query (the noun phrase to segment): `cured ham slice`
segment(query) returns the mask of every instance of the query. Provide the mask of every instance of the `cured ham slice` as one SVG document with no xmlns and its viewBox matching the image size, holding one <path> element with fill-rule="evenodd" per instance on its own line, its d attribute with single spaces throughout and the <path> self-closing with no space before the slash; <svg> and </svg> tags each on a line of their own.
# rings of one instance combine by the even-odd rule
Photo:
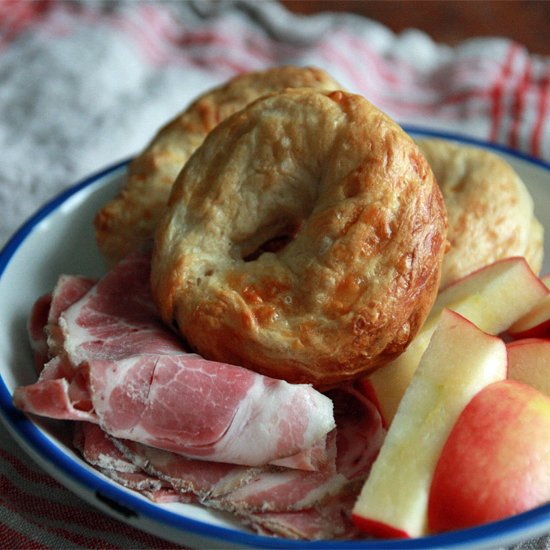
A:
<svg viewBox="0 0 550 550">
<path fill-rule="evenodd" d="M 108 273 L 80 299 L 65 309 L 59 316 L 59 324 L 63 337 L 63 350 L 67 355 L 75 368 L 85 361 L 98 360 L 115 361 L 141 355 L 161 355 L 182 354 L 186 351 L 178 337 L 165 327 L 157 314 L 150 290 L 150 261 L 147 255 L 135 254 L 119 264 L 116 268 Z"/>
<path fill-rule="evenodd" d="M 316 472 L 320 486 L 310 485 L 310 492 L 302 491 L 311 481 L 311 473 L 301 472 L 306 483 L 293 489 L 295 500 L 286 510 L 281 505 L 287 497 L 285 493 L 287 473 L 283 472 L 280 485 L 276 485 L 269 491 L 252 492 L 253 484 L 247 485 L 229 495 L 233 502 L 243 497 L 246 491 L 251 494 L 253 504 L 260 504 L 264 497 L 268 504 L 278 498 L 279 506 L 264 505 L 259 510 L 249 504 L 237 508 L 236 512 L 242 522 L 260 534 L 281 536 L 286 538 L 316 540 L 327 539 L 353 539 L 362 536 L 351 520 L 351 512 L 357 497 L 383 442 L 386 431 L 383 426 L 380 416 L 374 405 L 352 386 L 348 385 L 342 389 L 331 391 L 330 395 L 334 402 L 337 427 L 337 456 L 333 476 L 323 480 Z M 344 479 L 348 482 L 342 483 L 339 490 L 331 490 L 331 481 Z"/>
<path fill-rule="evenodd" d="M 335 415 L 337 419 L 337 443 L 336 470 L 350 481 L 358 482 L 362 485 L 367 476 L 384 440 L 386 433 L 380 414 L 374 405 L 362 392 L 358 391 L 355 385 L 349 384 L 342 388 L 328 393 L 334 404 Z"/>
<path fill-rule="evenodd" d="M 291 539 L 321 540 L 326 539 L 337 540 L 358 538 L 361 534 L 351 521 L 351 513 L 357 497 L 356 492 L 343 492 L 327 499 L 320 505 L 296 512 L 258 512 L 239 516 L 241 521 L 260 534 L 271 536 L 280 536 Z"/>
<path fill-rule="evenodd" d="M 27 323 L 27 331 L 33 354 L 35 369 L 38 374 L 40 373 L 49 358 L 47 339 L 45 329 L 48 319 L 52 298 L 52 294 L 46 294 L 36 300 L 31 310 Z"/>
<path fill-rule="evenodd" d="M 329 435 L 327 437 L 319 440 L 307 449 L 291 456 L 269 462 L 271 465 L 282 466 L 282 467 L 291 468 L 308 471 L 317 471 L 325 465 L 329 459 L 329 454 L 327 444 Z"/>
<path fill-rule="evenodd" d="M 154 502 L 160 503 L 175 502 L 193 502 L 197 499 L 194 494 L 178 492 L 170 485 L 158 478 L 147 474 L 134 464 L 125 458 L 123 454 L 116 448 L 111 439 L 97 425 L 85 422 L 77 422 L 74 426 L 74 445 L 81 453 L 84 459 L 108 477 L 123 486 L 139 492 Z"/>
<path fill-rule="evenodd" d="M 47 323 L 44 331 L 47 336 L 47 342 L 50 358 L 64 353 L 63 342 L 63 334 L 59 325 L 59 320 L 63 312 L 69 307 L 87 294 L 90 289 L 94 286 L 97 280 L 77 275 L 61 275 L 58 280 L 51 296 L 51 302 L 47 317 Z"/>
<path fill-rule="evenodd" d="M 105 432 L 97 425 L 85 422 L 78 422 L 74 424 L 73 443 L 88 463 L 99 468 L 107 470 L 114 470 L 127 473 L 141 473 L 142 469 L 138 466 L 126 458 L 116 447 L 113 442 Z"/>
<path fill-rule="evenodd" d="M 27 322 L 27 328 L 35 363 L 35 367 L 40 379 L 55 379 L 63 377 L 65 372 L 69 373 L 74 369 L 69 362 L 60 360 L 63 355 L 63 336 L 58 324 L 59 318 L 63 311 L 86 294 L 95 283 L 93 279 L 79 276 L 63 275 L 60 276 L 52 293 L 41 296 L 34 304 Z"/>
<path fill-rule="evenodd" d="M 95 279 L 79 276 L 61 275 L 58 280 L 52 293 L 45 294 L 36 300 L 27 321 L 27 330 L 34 357 L 36 370 L 39 375 L 50 358 L 62 353 L 62 334 L 58 325 L 59 318 L 62 312 L 85 295 L 95 283 Z"/>
<path fill-rule="evenodd" d="M 176 452 L 189 457 L 253 466 L 266 464 L 273 460 L 296 454 L 313 445 L 334 427 L 331 401 L 308 386 L 289 384 L 283 381 L 270 379 L 239 367 L 207 361 L 196 355 L 182 354 L 169 356 L 143 355 L 119 361 L 90 361 L 89 366 L 89 387 L 95 411 L 103 428 L 113 436 L 140 442 L 155 447 Z"/>
<path fill-rule="evenodd" d="M 124 456 L 150 474 L 166 481 L 178 490 L 195 493 L 200 500 L 207 505 L 221 510 L 235 512 L 271 510 L 282 511 L 303 509 L 309 507 L 330 494 L 338 492 L 348 481 L 334 470 L 334 461 L 328 462 L 324 470 L 316 472 L 309 472 L 268 466 L 252 468 L 221 463 L 211 463 L 189 459 L 176 454 L 142 445 L 138 443 L 113 439 L 114 445 L 121 450 Z M 337 447 L 331 444 L 331 449 L 334 455 Z M 334 443 L 334 436 L 330 443 Z"/>
<path fill-rule="evenodd" d="M 186 494 L 190 492 L 202 501 L 219 498 L 249 482 L 257 473 L 260 469 L 217 462 L 211 462 L 189 459 L 177 454 L 146 446 L 135 442 L 113 439 L 114 444 L 129 461 L 138 466 L 150 475 L 163 480 L 179 492 Z"/>
<path fill-rule="evenodd" d="M 16 389 L 13 396 L 13 402 L 15 406 L 27 412 L 54 419 L 65 420 L 75 420 L 97 422 L 97 416 L 85 405 L 83 410 L 77 407 L 82 403 L 80 399 L 74 399 L 74 394 L 80 392 L 76 383 L 77 391 L 72 390 L 75 386 L 62 377 L 57 379 L 45 379 L 31 385 Z M 86 405 L 90 400 L 84 399 Z"/>
<path fill-rule="evenodd" d="M 266 377 L 237 366 L 207 361 L 186 351 L 176 336 L 163 325 L 157 315 L 149 290 L 149 258 L 144 255 L 133 255 L 97 283 L 81 298 L 57 315 L 61 336 L 54 336 L 51 347 L 54 351 L 61 342 L 62 350 L 49 363 L 36 384 L 16 389 L 13 404 L 26 411 L 51 417 L 96 422 L 109 434 L 200 459 L 252 466 L 256 466 L 298 455 L 303 459 L 303 453 L 313 447 L 324 447 L 319 444 L 335 426 L 331 400 L 308 385 L 296 385 Z"/>
<path fill-rule="evenodd" d="M 328 496 L 340 493 L 348 484 L 348 479 L 330 467 L 316 472 L 305 472 L 297 470 L 266 470 L 261 472 L 248 483 L 242 487 L 220 498 L 215 502 L 209 502 L 211 506 L 237 513 L 297 511 L 307 509 L 324 500 Z"/>
<path fill-rule="evenodd" d="M 177 454 L 109 436 L 96 425 L 77 422 L 75 444 L 86 460 L 112 479 L 139 492 L 156 502 L 196 502 L 218 510 L 232 513 L 257 533 L 315 540 L 326 538 L 353 538 L 359 534 L 350 520 L 351 509 L 382 443 L 385 432 L 380 416 L 373 404 L 352 386 L 329 392 L 335 406 L 337 428 L 329 438 L 329 448 L 338 458 L 334 461 L 327 461 L 323 472 L 290 471 L 272 466 L 256 468 L 189 459 Z"/>
<path fill-rule="evenodd" d="M 242 512 L 278 512 L 294 510 L 306 510 L 330 497 L 349 491 L 350 485 L 360 487 L 368 474 L 382 444 L 385 433 L 379 413 L 368 400 L 351 386 L 330 392 L 334 401 L 337 429 L 334 433 L 329 449 L 336 460 L 328 462 L 326 467 L 316 472 L 263 470 L 247 484 L 220 499 L 222 508 Z"/>
<path fill-rule="evenodd" d="M 63 335 L 59 326 L 59 319 L 63 311 L 83 297 L 96 284 L 93 279 L 79 276 L 61 275 L 52 293 L 42 296 L 35 302 L 27 323 L 28 331 L 35 362 L 39 382 L 26 387 L 24 393 L 25 411 L 57 419 L 97 421 L 91 407 L 89 396 L 82 377 L 76 374 L 73 366 L 63 350 Z M 19 398 L 17 389 L 14 395 L 14 404 Z"/>
<path fill-rule="evenodd" d="M 385 432 L 377 409 L 359 392 L 350 386 L 330 393 L 336 405 L 337 430 L 331 434 L 329 448 L 337 457 L 336 461 L 328 461 L 324 470 L 319 472 L 291 471 L 275 467 L 249 468 L 191 460 L 178 455 L 131 442 L 112 439 L 115 445 L 127 459 L 151 475 L 163 480 L 179 491 L 195 493 L 202 504 L 215 509 L 234 513 L 244 522 L 258 532 L 297 538 L 320 538 L 351 537 L 356 532 L 350 520 L 351 508 L 381 446 Z"/>
<path fill-rule="evenodd" d="M 177 336 L 160 322 L 149 292 L 149 258 L 134 254 L 97 283 L 82 277 L 62 276 L 53 292 L 34 307 L 29 324 L 29 335 L 38 362 L 48 359 L 35 384 L 15 390 L 14 403 L 23 410 L 46 416 L 75 420 L 75 445 L 85 460 L 112 480 L 157 502 L 191 502 L 231 514 L 258 533 L 315 540 L 353 538 L 358 534 L 349 518 L 352 506 L 386 433 L 376 408 L 351 385 L 323 395 L 306 385 L 295 385 L 265 377 L 236 366 L 208 361 L 186 350 Z"/>
</svg>

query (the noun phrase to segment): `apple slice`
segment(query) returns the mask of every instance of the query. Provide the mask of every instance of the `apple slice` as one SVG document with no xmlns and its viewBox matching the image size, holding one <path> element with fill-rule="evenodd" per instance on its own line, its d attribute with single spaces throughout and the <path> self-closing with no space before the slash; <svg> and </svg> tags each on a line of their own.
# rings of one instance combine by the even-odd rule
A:
<svg viewBox="0 0 550 550">
<path fill-rule="evenodd" d="M 507 344 L 508 359 L 508 378 L 527 384 L 550 397 L 550 340 L 544 339 L 529 338 L 511 342 Z"/>
<path fill-rule="evenodd" d="M 432 533 L 470 527 L 497 520 L 523 512 L 550 500 L 550 398 L 530 387 L 517 381 L 507 380 L 490 385 L 473 398 L 458 419 L 445 444 L 435 471 L 429 497 L 429 526 Z"/>
<path fill-rule="evenodd" d="M 498 334 L 506 329 L 529 311 L 548 294 L 548 290 L 531 269 L 524 258 L 515 257 L 499 261 L 484 267 L 457 281 L 440 292 L 423 327 L 405 351 L 395 360 L 367 377 L 363 383 L 364 389 L 378 405 L 382 417 L 386 425 L 390 425 L 403 395 L 429 342 L 442 310 L 446 308 L 452 309 L 473 322 L 482 330 L 491 334 Z"/>
<path fill-rule="evenodd" d="M 437 327 L 419 366 L 401 402 L 376 460 L 355 504 L 352 517 L 357 526 L 371 535 L 385 537 L 416 537 L 426 534 L 428 496 L 433 472 L 441 450 L 459 414 L 476 393 L 489 384 L 505 378 L 507 364 L 506 347 L 501 339 L 483 332 L 461 316 L 449 310 L 443 310 Z"/>
</svg>

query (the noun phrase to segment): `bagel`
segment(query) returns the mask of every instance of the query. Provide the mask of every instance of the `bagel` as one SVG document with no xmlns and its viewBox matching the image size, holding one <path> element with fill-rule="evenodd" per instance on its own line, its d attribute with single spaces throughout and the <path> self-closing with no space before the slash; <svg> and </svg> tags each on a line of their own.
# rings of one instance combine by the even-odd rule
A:
<svg viewBox="0 0 550 550">
<path fill-rule="evenodd" d="M 304 68 L 288 66 L 274 68 L 260 72 L 253 72 L 238 76 L 223 85 L 205 93 L 160 130 L 140 155 L 135 158 L 129 167 L 127 180 L 117 196 L 103 207 L 97 214 L 94 221 L 98 248 L 109 265 L 113 265 L 132 251 L 150 247 L 156 225 L 165 208 L 173 182 L 187 160 L 209 132 L 222 120 L 263 95 L 290 87 L 311 87 L 329 90 L 341 88 L 325 71 L 314 68 Z"/>
<path fill-rule="evenodd" d="M 512 256 L 524 256 L 535 273 L 540 273 L 543 257 L 543 227 L 535 217 L 533 201 L 525 185 L 515 171 L 504 159 L 493 153 L 474 146 L 463 145 L 440 139 L 418 139 L 418 145 L 432 168 L 441 190 L 448 215 L 448 237 L 450 248 L 443 261 L 441 283 L 443 287 L 479 268 L 500 259 Z"/>
<path fill-rule="evenodd" d="M 235 363 L 272 377 L 327 389 L 380 367 L 401 353 L 417 332 L 430 309 L 438 289 L 442 258 L 446 245 L 446 217 L 442 198 L 430 168 L 413 141 L 401 128 L 361 96 L 340 91 L 326 92 L 310 89 L 294 89 L 261 98 L 215 127 L 176 179 L 167 210 L 157 229 L 152 259 L 152 293 L 163 321 L 174 326 L 194 350 L 210 359 Z"/>
</svg>

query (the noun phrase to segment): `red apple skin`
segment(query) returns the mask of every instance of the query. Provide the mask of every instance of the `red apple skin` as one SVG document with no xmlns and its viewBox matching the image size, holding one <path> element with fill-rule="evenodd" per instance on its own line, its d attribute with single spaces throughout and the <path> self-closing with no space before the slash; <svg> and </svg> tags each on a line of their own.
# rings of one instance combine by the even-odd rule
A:
<svg viewBox="0 0 550 550">
<path fill-rule="evenodd" d="M 365 518 L 357 514 L 352 514 L 352 522 L 362 531 L 371 535 L 372 536 L 383 539 L 405 539 L 412 538 L 403 530 L 398 529 L 385 523 Z"/>
<path fill-rule="evenodd" d="M 550 337 L 550 318 L 546 320 L 533 326 L 521 331 L 515 331 L 511 330 L 507 333 L 513 338 L 516 339 L 539 338 Z"/>
<path fill-rule="evenodd" d="M 444 446 L 435 471 L 431 486 L 428 507 L 428 521 L 430 531 L 435 533 L 475 526 L 498 520 L 529 510 L 550 500 L 550 398 L 525 384 L 510 380 L 492 383 L 479 392 L 470 402 L 459 417 Z"/>
</svg>

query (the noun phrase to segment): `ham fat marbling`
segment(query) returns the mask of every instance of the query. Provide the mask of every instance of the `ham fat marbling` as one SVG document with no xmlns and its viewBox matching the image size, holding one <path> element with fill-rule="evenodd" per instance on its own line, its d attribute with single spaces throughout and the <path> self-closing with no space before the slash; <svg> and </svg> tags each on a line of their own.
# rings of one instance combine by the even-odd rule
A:
<svg viewBox="0 0 550 550">
<path fill-rule="evenodd" d="M 15 389 L 14 404 L 25 411 L 56 418 L 82 420 L 98 423 L 107 434 L 195 458 L 253 466 L 262 465 L 296 455 L 303 461 L 303 453 L 319 444 L 335 426 L 331 400 L 307 385 L 297 385 L 259 375 L 241 367 L 209 361 L 185 350 L 177 337 L 162 324 L 157 315 L 149 290 L 149 258 L 144 255 L 133 255 L 120 264 L 66 309 L 49 316 L 46 331 L 53 356 L 41 372 L 37 384 Z M 67 289 L 75 296 L 74 287 L 86 288 L 81 279 L 64 277 L 55 291 L 52 306 L 63 300 Z"/>
</svg>

